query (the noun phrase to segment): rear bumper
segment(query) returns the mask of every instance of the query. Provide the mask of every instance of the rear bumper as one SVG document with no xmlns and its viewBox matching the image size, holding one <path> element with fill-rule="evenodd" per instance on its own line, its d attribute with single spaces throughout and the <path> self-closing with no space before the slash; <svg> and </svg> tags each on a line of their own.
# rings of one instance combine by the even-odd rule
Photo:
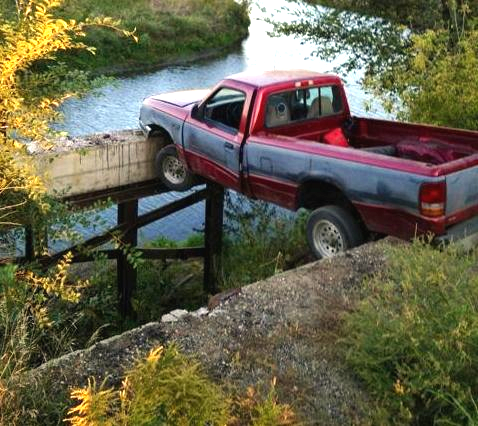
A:
<svg viewBox="0 0 478 426">
<path fill-rule="evenodd" d="M 455 243 L 465 250 L 470 250 L 478 245 L 478 215 L 468 220 L 455 225 L 447 229 L 446 233 L 435 238 L 435 241 L 440 244 L 441 243 L 447 244 L 451 243 Z"/>
</svg>

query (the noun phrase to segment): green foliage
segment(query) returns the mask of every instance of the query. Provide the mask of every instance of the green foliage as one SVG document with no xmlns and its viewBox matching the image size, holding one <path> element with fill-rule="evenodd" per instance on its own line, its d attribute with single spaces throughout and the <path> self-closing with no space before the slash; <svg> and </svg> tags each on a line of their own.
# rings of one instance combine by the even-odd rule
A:
<svg viewBox="0 0 478 426">
<path fill-rule="evenodd" d="M 381 405 L 388 409 L 390 422 L 398 424 L 432 424 L 440 422 L 446 424 L 476 424 L 477 414 L 475 399 L 478 392 L 476 373 L 478 366 L 478 278 L 476 272 L 477 254 L 461 255 L 452 247 L 440 250 L 418 241 L 410 246 L 392 248 L 389 254 L 390 266 L 379 276 L 370 281 L 366 289 L 365 298 L 356 310 L 347 317 L 344 333 L 349 364 L 364 382 L 368 385 L 368 389 Z"/>
<path fill-rule="evenodd" d="M 278 403 L 275 391 L 275 379 L 266 398 L 262 398 L 253 388 L 249 388 L 246 397 L 240 398 L 234 403 L 226 394 L 203 373 L 199 364 L 190 358 L 182 355 L 174 345 L 165 348 L 160 347 L 151 351 L 145 359 L 138 362 L 126 375 L 119 390 L 106 389 L 104 382 L 99 388 L 92 378 L 86 388 L 73 390 L 71 396 L 78 401 L 77 405 L 69 410 L 67 421 L 73 426 L 84 426 L 129 425 L 133 426 L 148 425 L 188 426 L 219 425 L 282 426 L 296 424 L 294 414 L 289 406 Z"/>
<path fill-rule="evenodd" d="M 75 282 L 68 282 L 67 277 L 71 262 L 71 254 L 67 256 L 57 264 L 56 270 L 44 275 L 37 275 L 30 271 L 21 270 L 11 264 L 0 268 L 0 333 L 2 356 L 0 360 L 0 379 L 9 378 L 19 371 L 62 353 L 68 348 L 76 317 L 70 313 L 72 305 L 78 302 L 80 295 L 79 291 L 88 285 L 88 282 L 79 281 Z"/>
<path fill-rule="evenodd" d="M 226 48 L 238 43 L 247 36 L 249 23 L 248 1 L 236 2 L 232 0 L 188 0 L 172 1 L 138 0 L 105 0 L 100 2 L 93 0 L 67 0 L 61 10 L 62 16 L 77 19 L 107 15 L 120 19 L 126 28 L 136 28 L 140 40 L 137 44 L 125 39 L 120 39 L 113 34 L 100 28 L 93 29 L 87 33 L 86 42 L 97 47 L 97 53 L 94 57 L 81 52 L 64 55 L 64 60 L 76 68 L 87 69 L 101 69 L 107 72 L 117 72 L 131 70 L 142 70 L 146 67 L 153 67 L 183 58 L 194 53 L 200 53 L 207 49 Z"/>
<path fill-rule="evenodd" d="M 476 101 L 478 94 L 478 77 L 476 71 L 478 64 L 478 31 L 468 31 L 462 34 L 453 48 L 449 47 L 450 39 L 447 31 L 431 31 L 412 37 L 412 45 L 409 51 L 409 60 L 405 66 L 399 66 L 392 69 L 381 78 L 381 82 L 375 86 L 377 92 L 384 88 L 384 81 L 393 82 L 389 87 L 390 92 L 396 91 L 398 99 L 393 103 L 389 102 L 396 98 L 389 94 L 387 100 L 391 110 L 395 110 L 400 118 L 413 121 L 474 130 L 478 129 L 478 105 Z M 401 108 L 391 108 L 395 105 L 401 105 Z"/>
<path fill-rule="evenodd" d="M 243 425 L 250 424 L 253 426 L 282 426 L 298 424 L 294 413 L 288 405 L 278 403 L 276 392 L 276 380 L 275 377 L 272 381 L 270 389 L 265 398 L 253 387 L 249 387 L 245 397 L 239 398 L 233 406 L 234 416 L 234 420 L 233 424 L 238 424 Z"/>
<path fill-rule="evenodd" d="M 171 346 L 165 349 L 161 347 L 152 351 L 146 359 L 138 362 L 134 368 L 128 372 L 120 390 L 116 392 L 111 389 L 97 388 L 95 382 L 91 381 L 86 389 L 73 390 L 72 397 L 80 401 L 79 405 L 69 411 L 71 417 L 67 420 L 73 425 L 155 425 L 224 425 L 228 416 L 228 401 L 219 387 L 211 382 L 204 374 L 197 363 L 179 353 L 175 346 Z"/>
<path fill-rule="evenodd" d="M 366 0 L 358 2 L 347 0 L 325 0 L 319 2 L 337 9 L 325 9 L 316 7 L 299 9 L 294 20 L 290 22 L 274 22 L 275 32 L 281 34 L 294 35 L 317 45 L 314 54 L 329 60 L 346 58 L 336 70 L 348 72 L 359 69 L 365 71 L 363 82 L 365 88 L 381 99 L 386 110 L 395 113 L 402 120 L 471 129 L 478 129 L 476 99 L 478 88 L 476 76 L 477 56 L 477 32 L 475 24 L 478 13 L 478 2 L 428 0 L 424 2 L 413 0 L 405 0 L 397 2 Z"/>
<path fill-rule="evenodd" d="M 62 403 L 50 396 L 46 398 L 44 393 L 53 387 L 45 382 L 24 384 L 18 379 L 27 370 L 71 350 L 74 344 L 78 314 L 74 307 L 79 297 L 79 292 L 87 283 L 66 280 L 72 257 L 68 256 L 57 265 L 56 271 L 40 275 L 9 265 L 0 267 L 0 424 L 41 424 L 43 422 L 36 423 L 36 419 L 48 417 L 53 411 L 60 412 Z M 40 414 L 38 410 L 40 406 L 51 411 Z M 28 421 L 24 420 L 27 415 Z"/>
<path fill-rule="evenodd" d="M 414 30 L 422 31 L 439 27 L 444 28 L 448 27 L 451 21 L 452 10 L 457 7 L 461 7 L 465 3 L 470 7 L 475 15 L 478 10 L 478 2 L 474 0 L 466 2 L 462 0 L 455 1 L 441 0 L 362 0 L 358 1 L 354 0 L 308 0 L 307 2 L 313 4 L 319 4 L 343 11 L 349 11 L 371 17 L 378 17 L 386 20 L 392 23 L 404 25 Z"/>
<path fill-rule="evenodd" d="M 341 60 L 340 64 L 335 70 L 346 72 L 365 69 L 368 75 L 379 75 L 393 63 L 402 61 L 404 52 L 409 44 L 409 40 L 404 27 L 385 20 L 355 13 L 348 10 L 342 10 L 326 9 L 318 7 L 300 7 L 293 1 L 294 9 L 289 7 L 285 8 L 295 18 L 287 21 L 276 21 L 273 17 L 268 21 L 272 23 L 276 35 L 282 34 L 296 37 L 313 44 L 315 50 L 310 54 L 329 60 Z"/>
<path fill-rule="evenodd" d="M 307 253 L 305 233 L 305 223 L 307 216 L 305 212 L 300 213 L 294 218 L 287 213 L 281 212 L 274 206 L 264 202 L 247 200 L 244 196 L 236 195 L 233 199 L 230 195 L 226 200 L 226 222 L 230 225 L 226 230 L 226 237 L 224 242 L 223 277 L 223 287 L 236 287 L 263 279 L 294 266 L 303 261 Z"/>
</svg>

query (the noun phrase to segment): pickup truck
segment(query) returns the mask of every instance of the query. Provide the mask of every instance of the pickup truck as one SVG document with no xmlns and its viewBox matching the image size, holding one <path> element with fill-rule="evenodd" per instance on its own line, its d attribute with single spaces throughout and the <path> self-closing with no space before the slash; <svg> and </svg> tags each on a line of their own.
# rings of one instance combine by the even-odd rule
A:
<svg viewBox="0 0 478 426">
<path fill-rule="evenodd" d="M 307 238 L 312 251 L 318 258 L 331 256 L 362 243 L 371 234 L 390 235 L 405 239 L 425 234 L 433 235 L 438 242 L 460 241 L 466 246 L 473 246 L 478 239 L 478 132 L 351 116 L 342 80 L 338 76 L 302 70 L 288 71 L 249 72 L 233 75 L 221 81 L 211 90 L 182 91 L 148 97 L 143 102 L 140 113 L 140 125 L 147 138 L 159 138 L 161 144 L 155 163 L 160 179 L 172 190 L 186 190 L 203 178 L 220 184 L 253 198 L 267 201 L 292 210 L 303 208 L 312 210 L 307 223 Z"/>
</svg>

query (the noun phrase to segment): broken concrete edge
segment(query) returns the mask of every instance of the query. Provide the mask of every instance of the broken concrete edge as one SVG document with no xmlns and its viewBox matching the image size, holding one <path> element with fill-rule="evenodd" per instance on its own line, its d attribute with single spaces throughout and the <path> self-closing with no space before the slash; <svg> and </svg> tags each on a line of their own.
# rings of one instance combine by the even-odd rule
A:
<svg viewBox="0 0 478 426">
<path fill-rule="evenodd" d="M 211 309 L 203 307 L 193 312 L 177 309 L 163 316 L 161 322 L 152 322 L 99 342 L 86 349 L 75 351 L 58 358 L 48 361 L 37 368 L 26 373 L 26 380 L 47 377 L 51 380 L 57 380 L 59 384 L 70 387 L 84 386 L 89 377 L 106 379 L 109 385 L 120 383 L 126 370 L 153 349 L 168 344 L 169 330 L 173 324 L 176 330 L 184 325 L 188 328 L 189 321 L 205 321 L 209 318 L 220 317 L 227 314 L 228 306 L 233 305 L 239 300 L 242 295 L 252 294 L 256 288 L 271 282 L 279 285 L 287 280 L 289 276 L 305 274 L 313 270 L 322 263 L 328 267 L 336 261 L 344 257 L 359 256 L 362 250 L 366 252 L 376 246 L 378 251 L 385 245 L 397 244 L 397 239 L 388 238 L 377 242 L 373 242 L 357 248 L 350 252 L 339 255 L 335 258 L 319 260 L 248 285 L 242 288 L 224 292 L 222 301 Z"/>
<path fill-rule="evenodd" d="M 53 157 L 65 152 L 82 151 L 87 148 L 102 146 L 111 144 L 128 142 L 134 140 L 145 139 L 141 129 L 132 129 L 116 130 L 109 132 L 102 132 L 85 135 L 74 136 L 66 135 L 61 135 L 51 141 L 51 145 L 46 147 L 35 141 L 27 142 L 27 152 L 33 156 L 48 156 Z"/>
<path fill-rule="evenodd" d="M 73 138 L 65 139 L 70 145 L 69 149 L 63 142 L 63 149 L 40 152 L 30 156 L 39 174 L 45 180 L 49 194 L 57 198 L 86 194 L 110 190 L 144 182 L 148 182 L 158 178 L 154 163 L 154 159 L 160 147 L 161 141 L 157 138 L 146 138 L 139 130 L 126 130 L 108 133 L 101 133 Z"/>
<path fill-rule="evenodd" d="M 193 317 L 200 318 L 206 316 L 215 316 L 215 310 L 219 308 L 223 304 L 231 300 L 240 294 L 242 290 L 241 288 L 236 288 L 232 289 L 229 289 L 210 297 L 207 307 L 202 307 L 194 311 L 189 312 L 183 309 L 176 309 L 166 314 L 161 317 L 161 323 L 169 323 L 178 321 L 188 316 L 189 315 Z"/>
</svg>

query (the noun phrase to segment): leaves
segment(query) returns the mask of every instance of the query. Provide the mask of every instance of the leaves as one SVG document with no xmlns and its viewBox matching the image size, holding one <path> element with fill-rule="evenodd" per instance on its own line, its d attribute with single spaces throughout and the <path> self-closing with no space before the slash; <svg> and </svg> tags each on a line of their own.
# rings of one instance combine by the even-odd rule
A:
<svg viewBox="0 0 478 426">
<path fill-rule="evenodd" d="M 58 108 L 67 98 L 80 95 L 105 80 L 90 81 L 87 74 L 77 71 L 68 70 L 65 65 L 56 63 L 56 55 L 60 52 L 75 49 L 95 51 L 81 41 L 87 27 L 98 26 L 107 27 L 125 36 L 135 38 L 134 31 L 121 30 L 119 21 L 107 17 L 81 21 L 55 18 L 53 12 L 65 2 L 61 0 L 26 0 L 17 2 L 17 14 L 9 18 L 0 15 L 0 192 L 2 196 L 0 204 L 0 227 L 10 226 L 20 223 L 28 223 L 34 212 L 41 214 L 48 210 L 48 204 L 45 200 L 46 190 L 41 179 L 36 177 L 37 172 L 25 154 L 26 142 L 33 140 L 47 148 L 51 146 L 49 140 L 52 134 L 50 124 L 61 119 Z M 43 65 L 40 72 L 37 66 L 40 61 Z"/>
<path fill-rule="evenodd" d="M 326 9 L 319 7 L 296 8 L 293 21 L 287 22 L 273 22 L 275 33 L 295 36 L 315 44 L 316 48 L 314 54 L 328 60 L 342 61 L 335 71 L 348 73 L 354 70 L 364 71 L 363 84 L 366 90 L 371 92 L 380 100 L 387 111 L 392 113 L 402 120 L 478 130 L 478 109 L 476 99 L 478 92 L 478 79 L 476 71 L 478 63 L 478 31 L 476 27 L 478 12 L 477 0 L 463 1 L 408 0 L 392 1 L 365 0 L 358 2 L 347 0 L 321 0 L 317 2 L 337 9 Z"/>
<path fill-rule="evenodd" d="M 478 281 L 476 273 L 476 251 L 468 255 L 460 254 L 454 246 L 439 250 L 417 240 L 413 245 L 390 248 L 388 268 L 381 274 L 371 279 L 365 287 L 365 298 L 355 311 L 347 317 L 344 332 L 348 362 L 361 379 L 367 384 L 372 395 L 388 408 L 392 424 L 426 423 L 433 424 L 466 424 L 465 412 L 476 412 L 473 398 L 478 389 L 474 373 L 478 365 Z"/>
</svg>

